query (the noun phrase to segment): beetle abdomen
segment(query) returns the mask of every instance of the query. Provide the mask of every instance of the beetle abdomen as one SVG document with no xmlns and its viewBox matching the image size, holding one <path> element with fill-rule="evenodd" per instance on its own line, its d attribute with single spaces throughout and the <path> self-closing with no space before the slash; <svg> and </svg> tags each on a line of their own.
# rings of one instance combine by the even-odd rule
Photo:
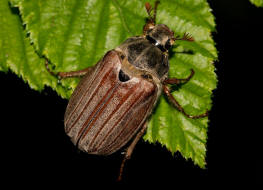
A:
<svg viewBox="0 0 263 190">
<path fill-rule="evenodd" d="M 65 127 L 66 133 L 70 136 L 72 141 L 82 150 L 94 154 L 111 154 L 119 149 L 130 140 L 137 131 L 141 128 L 152 109 L 157 96 L 157 88 L 155 84 L 141 77 L 135 76 L 127 76 L 121 69 L 122 65 L 122 61 L 119 57 L 117 51 L 110 51 L 105 56 L 96 66 L 93 72 L 84 77 L 74 92 L 69 102 L 65 116 Z"/>
</svg>

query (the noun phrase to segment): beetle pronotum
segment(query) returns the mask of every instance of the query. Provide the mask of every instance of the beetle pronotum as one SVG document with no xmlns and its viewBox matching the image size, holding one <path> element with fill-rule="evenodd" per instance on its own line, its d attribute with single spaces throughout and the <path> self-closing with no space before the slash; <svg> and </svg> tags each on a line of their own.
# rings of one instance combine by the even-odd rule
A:
<svg viewBox="0 0 263 190">
<path fill-rule="evenodd" d="M 168 78 L 169 63 L 168 60 L 168 50 L 173 45 L 176 40 L 183 40 L 194 41 L 188 34 L 182 38 L 174 37 L 174 33 L 164 24 L 155 24 L 156 12 L 159 1 L 156 1 L 153 9 L 149 3 L 144 4 L 149 18 L 143 29 L 143 35 L 129 38 L 116 48 L 107 52 L 101 60 L 94 66 L 80 71 L 66 72 L 60 72 L 56 74 L 49 70 L 47 61 L 45 65 L 51 74 L 59 76 L 59 78 L 76 77 L 84 76 L 70 98 L 65 115 L 65 131 L 75 145 L 81 150 L 91 154 L 108 155 L 113 153 L 122 147 L 133 138 L 133 140 L 127 150 L 125 156 L 121 165 L 119 179 L 121 179 L 123 169 L 125 161 L 129 159 L 136 144 L 144 133 L 147 127 L 147 121 L 151 113 L 154 106 L 162 92 L 166 95 L 172 104 L 181 112 L 186 116 L 193 119 L 206 117 L 208 112 L 194 116 L 188 115 L 171 94 L 167 85 L 176 85 L 188 82 L 194 74 L 194 70 L 191 70 L 191 74 L 186 79 Z"/>
</svg>

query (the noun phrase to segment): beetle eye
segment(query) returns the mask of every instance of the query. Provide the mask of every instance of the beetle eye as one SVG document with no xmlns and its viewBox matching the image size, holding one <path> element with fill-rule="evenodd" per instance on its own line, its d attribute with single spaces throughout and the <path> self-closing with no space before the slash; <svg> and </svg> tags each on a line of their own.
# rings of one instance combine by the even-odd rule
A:
<svg viewBox="0 0 263 190">
<path fill-rule="evenodd" d="M 165 47 L 166 50 L 169 50 L 171 47 L 170 39 L 169 38 L 166 42 Z"/>
<path fill-rule="evenodd" d="M 130 77 L 121 70 L 119 72 L 119 79 L 121 82 L 125 82 L 131 79 L 130 78 Z"/>
</svg>

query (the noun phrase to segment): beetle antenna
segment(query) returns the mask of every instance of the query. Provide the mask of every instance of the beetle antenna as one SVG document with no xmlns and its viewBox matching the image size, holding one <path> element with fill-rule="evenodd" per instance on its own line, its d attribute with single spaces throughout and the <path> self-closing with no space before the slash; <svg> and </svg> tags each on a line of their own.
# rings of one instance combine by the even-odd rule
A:
<svg viewBox="0 0 263 190">
<path fill-rule="evenodd" d="M 155 1 L 155 4 L 153 9 L 151 5 L 149 2 L 146 2 L 145 4 L 145 8 L 149 17 L 148 19 L 147 17 L 147 21 L 143 28 L 143 34 L 146 35 L 148 30 L 154 27 L 156 22 L 156 16 L 158 4 L 161 2 L 159 1 Z M 152 13 L 153 10 L 153 16 L 152 16 L 151 12 Z"/>
<path fill-rule="evenodd" d="M 183 37 L 181 38 L 177 36 L 176 35 L 175 40 L 181 40 L 190 41 L 194 41 L 194 38 L 188 33 L 184 33 Z"/>
<path fill-rule="evenodd" d="M 159 1 L 155 1 L 154 11 L 153 16 L 153 22 L 156 23 L 156 16 L 158 4 L 161 2 Z"/>
<path fill-rule="evenodd" d="M 152 6 L 151 5 L 149 2 L 146 2 L 145 5 L 145 7 L 149 17 L 151 17 Z"/>
<path fill-rule="evenodd" d="M 153 9 L 149 2 L 147 2 L 145 3 L 145 7 L 149 17 L 150 22 L 154 24 L 156 23 L 156 16 L 158 4 L 161 2 L 159 1 L 155 1 L 155 4 Z M 152 16 L 151 12 L 152 13 L 153 10 L 153 16 Z"/>
</svg>

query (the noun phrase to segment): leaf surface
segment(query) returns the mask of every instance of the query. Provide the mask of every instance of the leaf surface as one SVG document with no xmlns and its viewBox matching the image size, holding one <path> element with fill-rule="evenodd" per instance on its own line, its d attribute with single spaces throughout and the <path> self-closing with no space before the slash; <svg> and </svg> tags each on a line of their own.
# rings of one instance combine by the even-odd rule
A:
<svg viewBox="0 0 263 190">
<path fill-rule="evenodd" d="M 250 0 L 251 3 L 258 7 L 263 7 L 263 0 Z"/>
<path fill-rule="evenodd" d="M 145 1 L 105 0 L 56 0 L 11 0 L 12 5 L 18 8 L 22 19 L 22 23 L 17 14 L 12 13 L 6 0 L 0 3 L 2 9 L 0 15 L 5 19 L 0 20 L 1 25 L 5 25 L 4 33 L 14 34 L 18 39 L 13 42 L 7 40 L 13 37 L 6 37 L 1 30 L 0 37 L 2 47 L 0 57 L 0 69 L 5 71 L 9 68 L 27 81 L 31 87 L 37 90 L 43 89 L 44 85 L 50 86 L 54 89 L 63 97 L 69 98 L 80 79 L 68 79 L 59 84 L 55 77 L 48 75 L 44 67 L 44 57 L 48 59 L 54 72 L 79 70 L 93 65 L 108 51 L 116 47 L 123 41 L 129 37 L 142 34 L 142 30 L 147 14 L 144 8 Z M 206 0 L 162 0 L 158 8 L 157 17 L 157 23 L 163 23 L 170 27 L 177 35 L 182 36 L 186 32 L 191 34 L 195 38 L 194 42 L 177 41 L 177 45 L 171 50 L 170 68 L 169 77 L 186 78 L 190 73 L 190 69 L 195 69 L 195 75 L 188 83 L 179 87 L 173 94 L 188 114 L 197 115 L 211 109 L 211 100 L 212 90 L 216 88 L 216 77 L 213 62 L 217 57 L 217 53 L 211 33 L 215 28 L 214 18 Z M 201 167 L 205 167 L 205 158 L 208 118 L 192 119 L 187 118 L 170 105 L 166 98 L 162 95 L 152 116 L 144 139 L 152 143 L 158 142 L 167 147 L 173 153 L 179 150 L 186 159 L 190 158 Z M 17 43 L 21 45 L 15 51 L 11 50 Z M 149 1 L 153 5 L 155 1 Z M 25 28 L 21 27 L 23 22 Z M 12 58 L 6 56 L 8 53 Z M 11 51 L 15 54 L 11 56 Z"/>
<path fill-rule="evenodd" d="M 57 79 L 51 76 L 47 71 L 44 65 L 44 59 L 39 57 L 39 56 L 35 51 L 32 45 L 30 45 L 30 41 L 22 25 L 16 8 L 11 9 L 9 5 L 7 0 L 2 0 L 0 3 L 0 22 L 1 26 L 0 35 L 0 70 L 7 72 L 8 68 L 15 73 L 31 86 L 30 87 L 34 89 L 39 91 L 43 89 L 45 85 L 49 86 L 56 90 L 61 96 L 65 97 L 69 95 L 68 89 L 67 91 L 62 86 L 57 83 Z"/>
</svg>

